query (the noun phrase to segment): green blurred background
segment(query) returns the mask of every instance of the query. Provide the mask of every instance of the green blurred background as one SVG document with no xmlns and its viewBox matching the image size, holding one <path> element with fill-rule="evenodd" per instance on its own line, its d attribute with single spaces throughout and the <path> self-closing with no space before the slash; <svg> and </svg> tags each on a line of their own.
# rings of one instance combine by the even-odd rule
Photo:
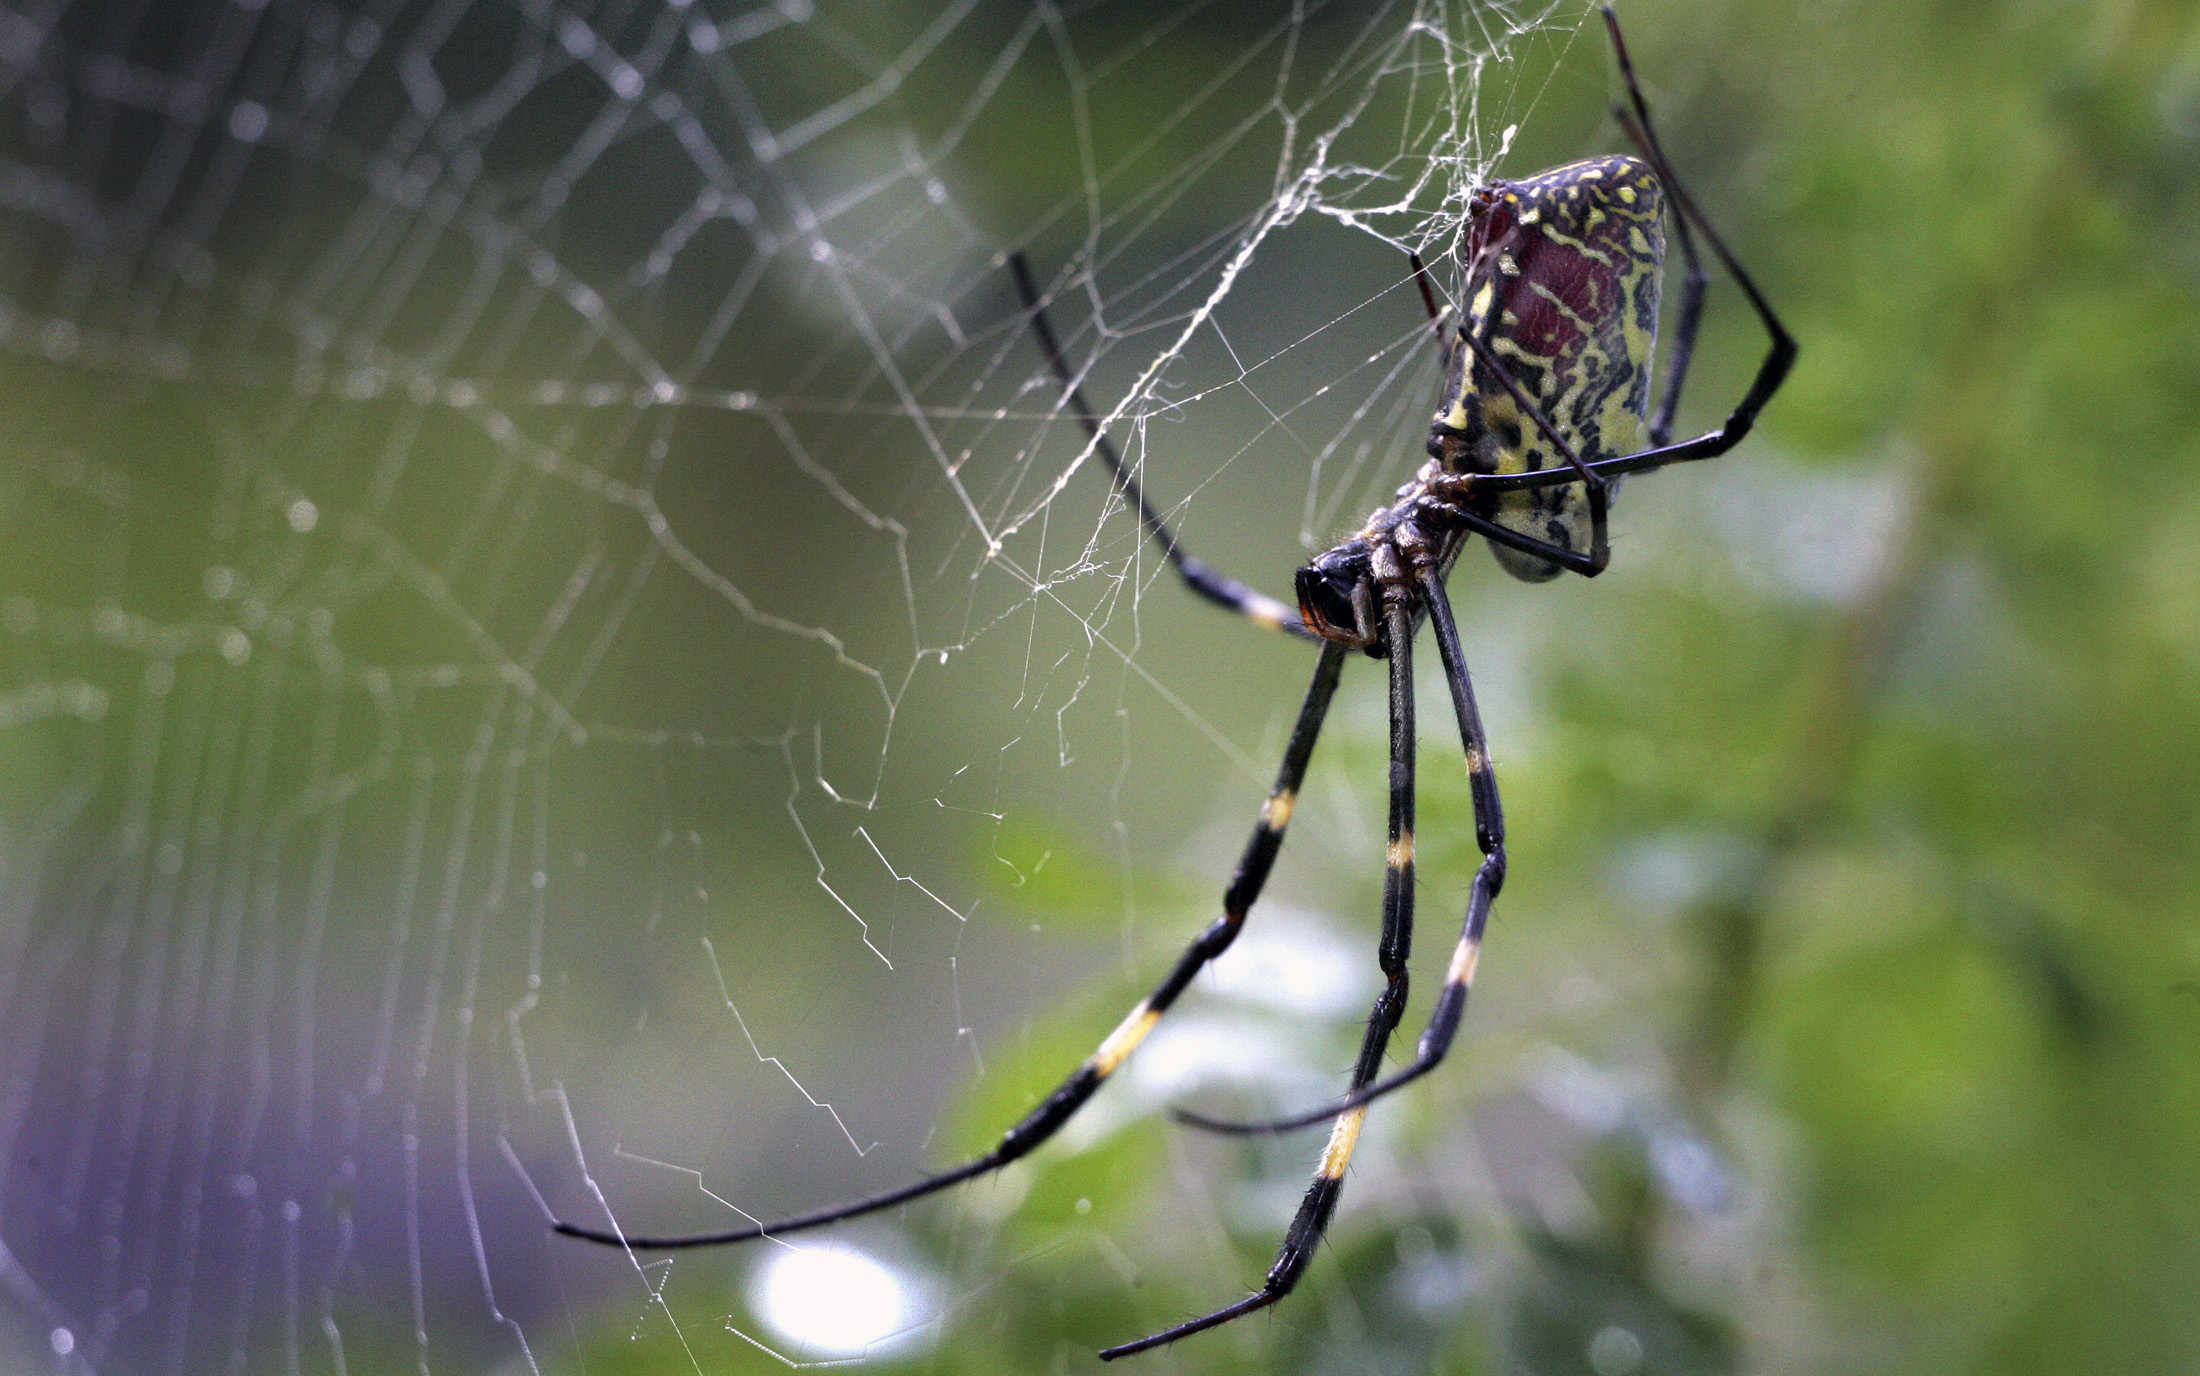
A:
<svg viewBox="0 0 2200 1376">
<path fill-rule="evenodd" d="M 1196 553 L 1271 592 L 1415 467 L 1434 375 L 1399 246 L 1440 249 L 1471 182 L 1619 147 L 1602 26 L 1573 6 L 642 6 L 59 5 L 7 15 L 0 630 L 6 1333 L 25 1369 L 763 1371 L 831 1355 L 772 1325 L 765 1257 L 737 1251 L 645 1265 L 548 1236 L 547 1214 L 659 1232 L 724 1225 L 890 1186 L 984 1148 L 1094 1045 L 1205 923 L 1277 758 L 1312 658 L 1192 602 L 1153 560 L 1061 414 L 998 254 L 1026 252 L 1103 408 Z M 1197 1372 L 2173 1372 L 2200 1361 L 2200 79 L 2200 11 L 2185 3 L 1934 5 L 1646 0 L 1621 12 L 1673 160 L 1802 342 L 1801 363 L 1749 442 L 1719 462 L 1629 483 L 1606 576 L 1527 587 L 1469 551 L 1452 582 L 1506 792 L 1512 865 L 1453 1062 L 1376 1112 L 1324 1256 L 1278 1309 L 1137 1361 Z M 1009 1173 L 845 1232 L 900 1277 L 914 1330 L 871 1356 L 876 1370 L 960 1373 L 1096 1370 L 1095 1351 L 1237 1298 L 1264 1273 L 1320 1138 L 1218 1144 L 1167 1122 L 1171 1100 L 1277 1111 L 1333 1093 L 1372 989 L 1385 743 L 1379 666 L 1353 665 L 1240 971 L 1219 971 L 1066 1138 Z M 1435 990 L 1478 853 L 1440 686 L 1423 652 L 1420 988 L 1401 1047 Z M 1715 424 L 1764 346 L 1721 281 L 1682 424 Z"/>
</svg>

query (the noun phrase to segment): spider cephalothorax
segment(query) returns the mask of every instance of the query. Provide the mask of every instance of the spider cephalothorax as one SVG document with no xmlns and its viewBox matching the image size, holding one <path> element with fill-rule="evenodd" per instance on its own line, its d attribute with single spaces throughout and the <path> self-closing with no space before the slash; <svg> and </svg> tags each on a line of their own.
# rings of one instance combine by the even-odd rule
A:
<svg viewBox="0 0 2200 1376">
<path fill-rule="evenodd" d="M 1445 571 L 1464 539 L 1464 530 L 1446 517 L 1447 503 L 1431 490 L 1426 469 L 1421 476 L 1401 490 L 1398 502 L 1373 514 L 1364 530 L 1303 565 L 1295 577 L 1302 618 L 1308 630 L 1319 638 L 1381 659 L 1387 653 L 1382 614 L 1386 588 L 1395 597 L 1425 573 Z"/>
<path fill-rule="evenodd" d="M 1377 644 L 1380 634 L 1374 580 L 1370 567 L 1371 546 L 1367 540 L 1357 537 L 1320 555 L 1298 571 L 1295 578 L 1302 618 L 1307 628 L 1323 639 L 1354 648 L 1366 648 Z"/>
</svg>

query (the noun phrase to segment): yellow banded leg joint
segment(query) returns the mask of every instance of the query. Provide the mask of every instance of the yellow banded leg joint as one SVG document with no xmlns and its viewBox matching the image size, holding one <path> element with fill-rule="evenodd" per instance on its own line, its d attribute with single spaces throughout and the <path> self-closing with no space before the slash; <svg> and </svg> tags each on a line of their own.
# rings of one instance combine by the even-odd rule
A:
<svg viewBox="0 0 2200 1376">
<path fill-rule="evenodd" d="M 1091 1067 L 1102 1077 L 1112 1074 L 1148 1034 L 1159 1020 L 1161 1013 L 1142 1001 L 1103 1042 L 1091 1059 Z"/>
<path fill-rule="evenodd" d="M 1471 938 L 1462 940 L 1456 949 L 1447 973 L 1447 982 L 1456 985 L 1471 985 L 1478 961 L 1479 951 L 1479 942 Z"/>
<path fill-rule="evenodd" d="M 1367 1108 L 1363 1105 L 1346 1111 L 1335 1120 L 1330 1137 L 1321 1157 L 1318 1172 L 1320 1178 L 1333 1181 L 1341 1179 L 1354 1152 L 1366 1114 Z"/>
</svg>

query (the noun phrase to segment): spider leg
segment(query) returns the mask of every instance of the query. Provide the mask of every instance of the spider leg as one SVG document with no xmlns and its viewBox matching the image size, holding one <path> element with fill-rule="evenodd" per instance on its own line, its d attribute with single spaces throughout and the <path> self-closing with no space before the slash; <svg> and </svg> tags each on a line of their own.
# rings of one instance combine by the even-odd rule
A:
<svg viewBox="0 0 2200 1376">
<path fill-rule="evenodd" d="M 1078 376 L 1067 364 L 1024 255 L 1012 252 L 1009 261 L 1041 350 L 1063 387 L 1068 406 L 1088 435 L 1093 448 L 1108 468 L 1117 489 L 1137 510 L 1141 524 L 1185 583 L 1198 594 L 1262 626 L 1307 639 L 1317 638 L 1304 625 L 1296 610 L 1221 573 L 1188 553 L 1148 500 L 1139 481 L 1126 464 L 1084 396 Z"/>
<path fill-rule="evenodd" d="M 1443 339 L 1443 311 L 1437 303 L 1426 267 L 1416 251 L 1409 250 L 1408 255 L 1415 281 L 1429 316 L 1432 330 L 1436 337 L 1440 349 L 1448 360 L 1449 350 Z"/>
<path fill-rule="evenodd" d="M 1491 529 L 1506 531 L 1503 544 L 1537 553 L 1546 553 L 1563 567 L 1592 578 L 1603 571 L 1609 562 L 1608 529 L 1609 486 L 1597 470 L 1603 465 L 1586 465 L 1569 441 L 1498 360 L 1488 344 L 1463 327 L 1456 333 L 1488 371 L 1496 377 L 1522 411 L 1568 463 L 1564 470 L 1556 465 L 1530 472 L 1553 475 L 1547 486 L 1561 480 L 1583 482 L 1591 515 L 1591 549 L 1584 555 L 1514 531 L 1495 522 L 1476 522 L 1471 526 L 1488 536 Z M 1479 489 L 1488 486 L 1483 475 L 1470 475 L 1471 485 Z"/>
<path fill-rule="evenodd" d="M 1442 659 L 1464 750 L 1479 844 L 1485 858 L 1474 876 L 1460 939 L 1412 1064 L 1319 1110 L 1275 1120 L 1252 1122 L 1222 1121 L 1179 1109 L 1174 1116 L 1191 1126 L 1232 1136 L 1288 1132 L 1353 1112 L 1436 1069 L 1450 1049 L 1466 1007 L 1488 916 L 1503 882 L 1507 866 L 1501 802 L 1458 633 L 1440 575 L 1432 569 L 1421 574 L 1420 590 Z"/>
<path fill-rule="evenodd" d="M 1709 281 L 1700 264 L 1686 217 L 1675 213 L 1673 221 L 1686 270 L 1666 379 L 1659 404 L 1649 423 L 1646 436 L 1652 449 L 1667 445 L 1699 331 Z"/>
<path fill-rule="evenodd" d="M 1355 1094 L 1375 1080 L 1409 994 L 1408 959 L 1412 934 L 1415 779 L 1415 736 L 1411 642 L 1416 627 L 1412 593 L 1393 587 L 1385 587 L 1385 639 L 1390 666 L 1389 687 L 1391 744 L 1390 807 L 1382 935 L 1377 958 L 1387 982 L 1373 1007 L 1350 1085 Z M 1102 1360 L 1112 1360 L 1173 1342 L 1276 1303 L 1289 1294 L 1313 1258 L 1335 1210 L 1366 1113 L 1362 1107 L 1339 1114 L 1312 1180 L 1260 1290 L 1225 1307 L 1136 1341 L 1101 1351 Z"/>
<path fill-rule="evenodd" d="M 1464 528 L 1493 542 L 1548 558 L 1583 576 L 1597 576 L 1607 565 L 1596 558 L 1596 551 L 1586 554 L 1564 548 L 1525 534 L 1468 510 L 1455 507 L 1446 510 L 1446 517 Z M 1594 523 L 1609 510 L 1599 499 L 1599 494 L 1592 488 L 1592 518 Z M 1550 469 L 1539 472 L 1560 474 L 1564 470 Z M 1478 486 L 1485 480 L 1477 475 L 1474 485 Z"/>
<path fill-rule="evenodd" d="M 1169 974 L 1050 1096 L 1011 1128 L 991 1151 L 969 1162 L 892 1191 L 786 1219 L 711 1233 L 657 1237 L 629 1235 L 616 1228 L 596 1229 L 553 1219 L 554 1232 L 592 1242 L 646 1252 L 713 1246 L 802 1231 L 886 1209 L 1004 1167 L 1033 1151 L 1066 1123 L 1143 1040 L 1201 969 L 1231 945 L 1268 878 L 1349 650 L 1342 645 L 1325 643 L 1271 790 L 1225 894 L 1224 913 L 1194 940 Z"/>
<path fill-rule="evenodd" d="M 1754 309 L 1770 336 L 1770 348 L 1747 392 L 1719 428 L 1682 444 L 1669 444 L 1655 426 L 1651 431 L 1652 448 L 1641 454 L 1604 461 L 1594 466 L 1599 472 L 1617 474 L 1679 462 L 1710 458 L 1727 452 L 1749 433 L 1759 412 L 1783 382 L 1796 357 L 1796 343 L 1754 281 L 1672 171 L 1649 120 L 1617 20 L 1608 4 L 1603 12 L 1614 49 L 1638 113 L 1619 112 L 1619 121 L 1674 198 L 1677 221 L 1692 221 Z M 1684 295 L 1683 325 L 1689 303 Z M 1683 356 L 1676 369 L 1686 369 Z"/>
<path fill-rule="evenodd" d="M 1685 265 L 1685 275 L 1666 381 L 1660 401 L 1646 430 L 1650 448 L 1666 446 L 1692 358 L 1709 284 L 1695 247 L 1692 229 L 1686 216 L 1677 212 L 1672 216 L 1676 239 Z M 1655 136 L 1650 112 L 1624 45 L 1617 45 L 1616 55 L 1636 121 L 1644 132 Z M 1614 117 L 1624 123 L 1627 111 L 1615 106 Z"/>
</svg>

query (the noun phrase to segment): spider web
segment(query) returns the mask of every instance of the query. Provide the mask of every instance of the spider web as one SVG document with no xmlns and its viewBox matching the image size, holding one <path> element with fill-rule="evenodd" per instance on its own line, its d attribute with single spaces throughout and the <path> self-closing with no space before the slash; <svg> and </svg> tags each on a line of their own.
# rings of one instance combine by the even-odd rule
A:
<svg viewBox="0 0 2200 1376">
<path fill-rule="evenodd" d="M 1531 39 L 1563 46 L 1579 17 L 1540 0 L 1347 5 L 650 3 L 23 2 L 0 11 L 0 367 L 7 586 L 0 588 L 0 1292 L 15 1363 L 101 1371 L 541 1370 L 574 1365 L 606 1333 L 668 1341 L 694 1365 L 816 1356 L 756 1325 L 723 1281 L 750 1261 L 645 1262 L 549 1237 L 548 1217 L 708 1229 L 901 1182 L 968 1145 L 941 1115 L 960 1086 L 1010 1110 L 1066 1068 L 1049 1003 L 1097 980 L 1109 999 L 1202 921 L 1279 748 L 1307 656 L 1193 604 L 1140 536 L 1032 344 L 1005 255 L 1027 255 L 1091 395 L 1191 547 L 1266 590 L 1412 470 L 1433 367 L 1401 248 L 1437 248 L 1538 91 L 1513 65 Z M 1026 1268 L 1146 1262 L 1123 1228 L 1064 1257 L 940 1250 L 923 1342 L 944 1341 Z M 1302 903 L 1327 862 L 1368 869 L 1380 806 L 1337 788 L 1297 844 Z M 973 1226 L 1015 1208 L 1011 1181 L 937 1204 Z M 881 1254 L 921 1251 L 893 1217 L 862 1233 Z M 1380 742 L 1380 723 L 1348 705 L 1339 732 Z M 1361 985 L 1320 1005 L 1349 1026 Z M 1206 1253 L 1214 1300 L 1237 1293 Z"/>
</svg>

